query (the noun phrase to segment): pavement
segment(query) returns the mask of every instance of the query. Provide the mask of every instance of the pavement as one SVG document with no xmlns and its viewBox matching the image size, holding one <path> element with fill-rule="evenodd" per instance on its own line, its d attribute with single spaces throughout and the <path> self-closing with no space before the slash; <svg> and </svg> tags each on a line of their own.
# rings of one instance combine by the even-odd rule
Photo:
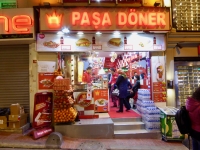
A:
<svg viewBox="0 0 200 150">
<path fill-rule="evenodd" d="M 61 149 L 72 150 L 187 150 L 187 149 L 180 141 L 172 142 L 167 142 L 163 141 L 160 139 L 78 139 L 63 137 L 63 141 L 61 145 Z M 0 148 L 1 150 L 20 149 L 46 149 L 50 150 L 52 148 L 47 148 L 46 145 L 46 141 L 48 137 L 48 136 L 35 140 L 30 136 L 24 135 L 18 133 L 2 132 L 0 130 Z"/>
</svg>

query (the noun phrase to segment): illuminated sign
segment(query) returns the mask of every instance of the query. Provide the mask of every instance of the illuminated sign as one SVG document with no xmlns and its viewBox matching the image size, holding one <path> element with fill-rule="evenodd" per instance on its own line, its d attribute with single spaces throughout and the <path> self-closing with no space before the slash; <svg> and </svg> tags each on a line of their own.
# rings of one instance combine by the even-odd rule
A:
<svg viewBox="0 0 200 150">
<path fill-rule="evenodd" d="M 24 15 L 19 15 L 15 16 L 11 19 L 9 21 L 9 18 L 0 15 L 0 20 L 3 20 L 0 22 L 3 26 L 4 24 L 4 30 L 5 32 L 9 32 L 9 22 L 11 22 L 13 30 L 15 30 L 17 32 L 29 32 L 29 27 L 32 26 L 32 18 L 31 20 L 30 16 Z"/>
<path fill-rule="evenodd" d="M 149 30 L 166 31 L 170 30 L 170 9 L 168 8 L 157 7 L 153 8 L 88 8 L 83 7 L 79 8 L 71 8 L 63 9 L 65 8 L 55 9 L 46 9 L 40 8 L 40 18 L 44 18 L 47 21 L 45 22 L 42 20 L 40 23 L 40 27 L 41 31 L 43 30 L 48 31 L 55 30 L 59 30 L 66 25 L 71 31 L 77 31 L 84 30 L 82 31 L 98 30 L 102 30 L 106 31 L 117 30 L 125 31 L 142 30 L 142 31 Z"/>
<path fill-rule="evenodd" d="M 4 9 L 13 8 L 17 8 L 17 4 L 16 0 L 0 0 L 0 9 Z"/>
<path fill-rule="evenodd" d="M 33 9 L 25 8 L 21 9 L 4 9 L 0 10 L 0 35 L 13 34 L 17 34 L 34 33 L 34 28 L 33 23 L 34 25 L 33 16 Z"/>
<path fill-rule="evenodd" d="M 56 14 L 56 12 L 52 12 L 54 13 L 52 15 L 46 14 L 46 15 L 48 22 L 49 28 L 60 28 L 61 26 L 61 24 L 62 14 Z"/>
<path fill-rule="evenodd" d="M 119 26 L 127 25 L 132 26 L 138 25 L 139 26 L 165 26 L 166 24 L 165 17 L 165 13 L 159 13 L 153 12 L 145 13 L 132 11 L 129 13 L 121 12 L 117 12 L 117 18 L 115 23 Z M 108 12 L 103 12 L 105 13 L 100 14 L 100 12 L 94 12 L 91 14 L 90 12 L 90 14 L 86 12 L 72 12 L 71 19 L 71 24 L 74 26 L 78 25 L 85 26 L 95 26 L 96 29 L 99 26 L 108 26 L 112 25 L 111 18 Z"/>
</svg>

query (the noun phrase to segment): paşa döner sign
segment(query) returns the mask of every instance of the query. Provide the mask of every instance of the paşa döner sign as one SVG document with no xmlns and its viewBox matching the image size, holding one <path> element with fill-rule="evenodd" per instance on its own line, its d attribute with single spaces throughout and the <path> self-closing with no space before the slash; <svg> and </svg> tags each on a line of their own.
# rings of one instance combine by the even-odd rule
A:
<svg viewBox="0 0 200 150">
<path fill-rule="evenodd" d="M 54 29 L 63 27 L 65 25 L 69 26 L 74 30 L 80 30 L 80 28 L 83 28 L 84 30 L 101 29 L 105 30 L 109 30 L 113 27 L 121 28 L 123 30 L 134 29 L 134 28 L 162 30 L 168 30 L 169 28 L 169 14 L 167 10 L 169 9 L 164 9 L 161 11 L 154 11 L 156 10 L 150 11 L 143 11 L 135 9 L 129 9 L 125 11 L 118 10 L 112 11 L 105 11 L 105 9 L 89 10 L 84 9 L 82 10 L 74 9 L 76 10 L 70 9 L 72 10 L 58 11 L 53 11 L 47 12 L 42 15 L 45 15 L 47 21 L 47 25 L 49 29 Z"/>
</svg>

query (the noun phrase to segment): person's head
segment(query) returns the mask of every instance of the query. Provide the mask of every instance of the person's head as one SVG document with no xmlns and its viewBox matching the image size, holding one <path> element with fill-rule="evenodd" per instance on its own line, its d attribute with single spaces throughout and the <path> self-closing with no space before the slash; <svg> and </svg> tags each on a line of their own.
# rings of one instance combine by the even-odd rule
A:
<svg viewBox="0 0 200 150">
<path fill-rule="evenodd" d="M 118 68 L 117 73 L 124 76 L 125 77 L 126 77 L 126 73 L 121 69 L 119 69 Z"/>
<path fill-rule="evenodd" d="M 137 72 L 134 72 L 134 76 L 138 75 Z"/>
<path fill-rule="evenodd" d="M 92 67 L 88 66 L 90 67 L 87 67 L 86 71 L 89 73 L 93 72 L 92 71 Z"/>
<path fill-rule="evenodd" d="M 134 78 L 134 79 L 139 80 L 140 80 L 140 79 L 139 75 L 135 75 Z"/>
<path fill-rule="evenodd" d="M 198 87 L 192 95 L 192 98 L 197 100 L 200 101 L 200 87 Z"/>
<path fill-rule="evenodd" d="M 110 70 L 112 74 L 115 73 L 116 70 L 114 68 L 110 68 Z"/>
</svg>

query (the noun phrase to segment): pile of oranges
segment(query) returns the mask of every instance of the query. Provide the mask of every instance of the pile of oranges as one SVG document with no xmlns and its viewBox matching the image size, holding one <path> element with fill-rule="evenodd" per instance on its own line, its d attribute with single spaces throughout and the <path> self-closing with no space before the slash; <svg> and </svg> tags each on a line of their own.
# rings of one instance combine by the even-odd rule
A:
<svg viewBox="0 0 200 150">
<path fill-rule="evenodd" d="M 68 108 L 70 109 L 58 109 L 54 110 L 54 122 L 56 123 L 73 122 L 75 119 L 77 115 L 77 111 L 72 107 Z"/>
</svg>

